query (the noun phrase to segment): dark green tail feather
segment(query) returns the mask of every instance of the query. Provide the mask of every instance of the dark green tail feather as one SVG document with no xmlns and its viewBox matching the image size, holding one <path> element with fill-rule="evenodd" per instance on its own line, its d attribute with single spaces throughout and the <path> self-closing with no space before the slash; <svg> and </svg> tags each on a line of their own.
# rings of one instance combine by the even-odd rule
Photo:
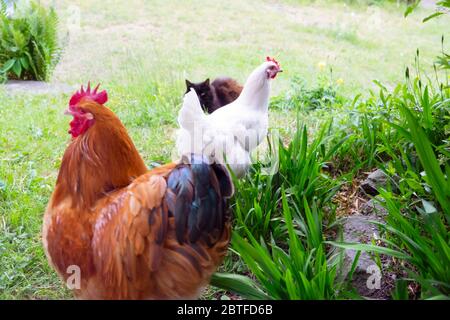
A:
<svg viewBox="0 0 450 320">
<path fill-rule="evenodd" d="M 168 190 L 166 194 L 165 200 L 169 209 L 175 211 L 170 213 L 175 217 L 175 225 L 177 241 L 181 244 L 187 242 L 194 243 L 201 239 L 213 246 L 215 237 L 216 238 L 222 234 L 228 216 L 227 203 L 226 199 L 232 195 L 233 191 L 233 186 L 229 174 L 223 166 L 216 164 L 209 164 L 209 161 L 199 156 L 192 155 L 189 162 L 185 157 L 183 163 L 178 165 L 170 174 L 167 181 L 168 185 Z"/>
</svg>

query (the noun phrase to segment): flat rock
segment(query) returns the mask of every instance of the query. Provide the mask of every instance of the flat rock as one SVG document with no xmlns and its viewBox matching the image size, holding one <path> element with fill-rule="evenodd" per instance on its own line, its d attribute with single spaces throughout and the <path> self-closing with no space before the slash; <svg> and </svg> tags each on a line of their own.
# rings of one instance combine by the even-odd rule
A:
<svg viewBox="0 0 450 320">
<path fill-rule="evenodd" d="M 0 89 L 2 86 L 8 94 L 37 94 L 35 95 L 43 94 L 52 94 L 71 93 L 74 91 L 74 87 L 66 84 L 60 83 L 50 83 L 39 81 L 28 81 L 14 80 L 9 80 L 5 85 L 0 85 Z"/>
<path fill-rule="evenodd" d="M 356 214 L 346 218 L 343 227 L 343 238 L 344 242 L 353 243 L 362 243 L 369 244 L 372 240 L 377 238 L 379 235 L 378 227 L 374 224 L 370 223 L 369 220 L 373 220 L 380 221 L 380 218 L 374 215 L 364 215 Z M 359 259 L 356 271 L 365 272 L 369 266 L 373 265 L 374 263 L 368 253 L 362 252 Z M 350 267 L 356 255 L 356 250 L 346 250 L 346 256 L 350 261 Z"/>
<path fill-rule="evenodd" d="M 378 201 L 374 199 L 370 199 L 369 201 L 361 205 L 359 209 L 361 214 L 366 215 L 374 215 L 380 217 L 385 217 L 388 213 L 387 209 L 383 207 L 383 205 Z"/>
<path fill-rule="evenodd" d="M 384 264 L 380 270 L 373 258 L 367 252 L 361 251 L 356 268 L 353 274 L 352 285 L 361 296 L 373 299 L 387 299 L 390 295 L 391 285 L 392 281 L 387 274 L 383 274 L 383 270 L 386 269 Z M 368 222 L 371 220 L 383 222 L 382 218 L 375 214 L 364 215 L 356 214 L 346 218 L 343 225 L 343 241 L 349 243 L 358 243 L 369 244 L 379 236 L 379 232 L 378 228 L 375 224 Z M 357 250 L 345 250 L 344 257 L 343 274 L 347 275 L 350 270 L 356 256 Z M 376 279 L 378 279 L 379 287 L 376 283 Z"/>
<path fill-rule="evenodd" d="M 380 187 L 385 187 L 388 177 L 388 175 L 381 170 L 379 169 L 378 169 L 371 173 L 370 173 L 368 177 L 361 184 L 360 188 L 366 193 L 374 196 L 378 194 L 378 190 L 376 190 Z"/>
</svg>

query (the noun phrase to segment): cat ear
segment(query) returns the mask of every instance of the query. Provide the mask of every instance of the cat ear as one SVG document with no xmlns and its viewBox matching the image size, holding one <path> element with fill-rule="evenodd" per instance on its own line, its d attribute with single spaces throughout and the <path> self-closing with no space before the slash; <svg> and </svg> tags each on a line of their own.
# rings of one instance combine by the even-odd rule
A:
<svg viewBox="0 0 450 320">
<path fill-rule="evenodd" d="M 187 87 L 191 87 L 193 84 L 187 79 L 185 79 L 185 82 Z"/>
<path fill-rule="evenodd" d="M 204 83 L 209 86 L 210 84 L 210 80 L 211 79 L 207 78 Z"/>
</svg>

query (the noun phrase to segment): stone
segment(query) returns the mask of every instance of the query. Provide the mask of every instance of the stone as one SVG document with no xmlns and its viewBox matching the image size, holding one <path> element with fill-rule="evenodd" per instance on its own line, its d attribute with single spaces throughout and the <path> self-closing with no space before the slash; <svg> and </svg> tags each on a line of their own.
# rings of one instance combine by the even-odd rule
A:
<svg viewBox="0 0 450 320">
<path fill-rule="evenodd" d="M 6 84 L 0 85 L 0 89 L 2 86 L 8 94 L 22 94 L 26 93 L 37 94 L 56 94 L 67 93 L 69 94 L 75 91 L 73 87 L 69 85 L 61 83 L 49 83 L 41 81 L 30 81 L 14 80 L 10 80 Z"/>
<path fill-rule="evenodd" d="M 361 251 L 352 279 L 352 285 L 361 296 L 373 299 L 389 299 L 392 286 L 392 281 L 388 274 L 382 274 L 387 267 L 382 260 L 382 265 L 381 270 L 368 252 Z M 376 240 L 379 235 L 378 226 L 368 221 L 372 220 L 382 222 L 384 220 L 375 214 L 364 215 L 356 214 L 345 218 L 343 225 L 343 241 L 347 243 L 358 243 L 371 244 L 372 240 Z M 356 256 L 357 250 L 344 250 L 344 261 L 342 269 L 343 275 L 346 276 L 350 270 Z"/>
<path fill-rule="evenodd" d="M 374 215 L 380 217 L 385 217 L 388 213 L 387 209 L 377 200 L 375 199 L 371 199 L 365 203 L 361 205 L 359 209 L 361 214 L 366 215 Z"/>
<path fill-rule="evenodd" d="M 371 240 L 378 237 L 379 235 L 378 227 L 374 224 L 370 223 L 369 220 L 373 220 L 380 221 L 380 220 L 377 216 L 371 215 L 363 216 L 365 215 L 356 214 L 346 218 L 343 227 L 343 241 L 349 243 L 364 243 L 366 244 L 371 243 Z M 359 258 L 357 267 L 357 271 L 365 272 L 370 265 L 374 264 L 374 263 L 368 253 L 362 252 Z M 346 250 L 346 256 L 350 261 L 350 267 L 356 255 L 356 250 Z"/>
<path fill-rule="evenodd" d="M 386 187 L 386 183 L 388 178 L 388 175 L 381 170 L 379 169 L 378 169 L 371 173 L 370 173 L 368 177 L 361 184 L 360 188 L 366 193 L 370 195 L 374 196 L 378 194 L 378 190 L 376 190 L 380 187 Z"/>
</svg>

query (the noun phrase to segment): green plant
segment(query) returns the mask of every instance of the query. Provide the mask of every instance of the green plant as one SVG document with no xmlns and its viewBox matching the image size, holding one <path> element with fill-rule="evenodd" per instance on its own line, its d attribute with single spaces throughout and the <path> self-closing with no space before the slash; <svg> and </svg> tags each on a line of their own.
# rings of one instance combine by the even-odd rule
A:
<svg viewBox="0 0 450 320">
<path fill-rule="evenodd" d="M 339 183 L 327 176 L 323 170 L 348 137 L 345 137 L 337 141 L 329 142 L 335 137 L 332 131 L 333 123 L 331 120 L 324 123 L 313 139 L 311 143 L 308 143 L 308 134 L 306 126 L 297 125 L 298 129 L 288 147 L 283 146 L 280 142 L 279 155 L 279 170 L 277 174 L 284 183 L 287 193 L 293 196 L 299 206 L 299 210 L 303 210 L 303 198 L 309 202 L 313 200 L 317 201 L 318 205 L 325 205 L 332 197 L 339 187 Z"/>
<path fill-rule="evenodd" d="M 421 163 L 425 171 L 424 179 L 431 187 L 434 196 L 443 211 L 448 222 L 450 222 L 450 179 L 449 175 L 450 171 L 450 166 L 448 161 L 442 166 L 445 168 L 445 172 L 443 172 L 436 156 L 434 148 L 427 135 L 424 127 L 420 125 L 419 121 L 409 108 L 404 105 L 399 105 L 401 111 L 403 116 L 406 121 L 408 131 L 404 130 L 401 132 L 413 143 Z M 450 107 L 450 101 L 447 99 L 447 108 Z"/>
<path fill-rule="evenodd" d="M 398 140 L 397 134 L 385 123 L 386 119 L 391 119 L 395 114 L 390 95 L 386 93 L 385 88 L 377 81 L 374 82 L 380 87 L 380 93 L 378 97 L 372 90 L 368 98 L 364 100 L 361 99 L 361 95 L 356 95 L 351 103 L 345 104 L 339 111 L 341 115 L 334 116 L 336 124 L 334 131 L 334 138 L 329 142 L 334 145 L 345 138 L 344 142 L 336 151 L 331 162 L 331 166 L 335 174 L 344 173 L 350 173 L 352 180 L 354 175 L 363 170 L 371 170 L 376 166 L 382 165 L 388 156 L 384 142 L 389 141 L 388 146 L 395 146 Z"/>
<path fill-rule="evenodd" d="M 436 2 L 436 11 L 432 14 L 424 18 L 423 21 L 424 23 L 428 21 L 436 18 L 445 14 L 449 14 L 450 8 L 450 0 L 441 0 Z M 436 63 L 440 68 L 445 69 L 450 69 L 450 55 L 444 52 L 443 46 L 444 40 L 444 35 L 442 35 L 442 41 L 441 39 L 442 47 L 442 51 L 441 55 L 437 57 Z M 405 17 L 412 13 L 417 7 L 420 4 L 421 0 L 412 0 L 410 4 L 405 11 L 404 15 Z M 448 87 L 448 81 L 447 84 Z"/>
<path fill-rule="evenodd" d="M 232 247 L 238 252 L 260 284 L 260 285 L 248 278 L 243 276 L 235 277 L 228 275 L 216 275 L 216 277 L 227 277 L 229 281 L 219 281 L 214 277 L 212 284 L 227 290 L 235 292 L 247 298 L 256 298 L 269 297 L 275 299 L 331 299 L 336 297 L 337 291 L 335 281 L 337 260 L 327 255 L 323 241 L 322 224 L 322 216 L 315 204 L 311 209 L 305 198 L 303 200 L 304 214 L 297 213 L 297 216 L 306 216 L 301 222 L 301 227 L 305 232 L 304 236 L 299 236 L 294 225 L 294 220 L 286 194 L 282 190 L 282 205 L 283 217 L 287 227 L 289 237 L 285 246 L 278 245 L 273 239 L 267 244 L 263 239 L 257 240 L 249 229 L 245 227 L 245 236 L 242 237 L 234 231 L 232 239 Z"/>
<path fill-rule="evenodd" d="M 348 249 L 365 250 L 392 256 L 401 260 L 404 269 L 408 274 L 407 278 L 400 280 L 393 294 L 398 299 L 405 297 L 405 281 L 413 281 L 420 284 L 421 297 L 427 299 L 448 298 L 450 294 L 450 236 L 449 232 L 450 214 L 450 156 L 448 143 L 450 119 L 450 90 L 441 86 L 436 91 L 429 80 L 425 85 L 418 74 L 414 81 L 410 81 L 410 73 L 407 69 L 407 84 L 397 86 L 391 94 L 381 94 L 390 98 L 382 100 L 384 105 L 388 101 L 396 109 L 391 119 L 385 121 L 396 134 L 397 139 L 394 143 L 386 136 L 382 136 L 382 149 L 389 157 L 385 170 L 389 174 L 398 176 L 398 194 L 383 189 L 379 189 L 381 201 L 388 211 L 385 225 L 375 222 L 385 233 L 382 246 L 329 242 L 337 246 Z"/>
<path fill-rule="evenodd" d="M 253 167 L 250 174 L 244 179 L 234 181 L 237 191 L 234 200 L 235 224 L 232 241 L 233 249 L 245 263 L 248 269 L 259 281 L 255 282 L 246 277 L 229 274 L 218 274 L 213 279 L 213 284 L 224 289 L 233 291 L 248 298 L 261 298 L 262 292 L 266 297 L 290 299 L 330 299 L 336 294 L 335 277 L 337 260 L 332 259 L 323 244 L 325 221 L 329 224 L 333 221 L 333 208 L 330 200 L 338 189 L 340 183 L 327 176 L 324 171 L 327 163 L 339 149 L 346 139 L 330 142 L 334 138 L 332 121 L 326 121 L 309 144 L 307 128 L 297 122 L 297 130 L 291 142 L 286 147 L 280 139 L 277 150 L 270 148 L 277 156 L 270 159 L 278 165 L 278 170 L 268 175 L 263 170 L 263 163 L 257 162 Z"/>
<path fill-rule="evenodd" d="M 278 242 L 287 238 L 287 230 L 280 210 L 281 196 L 281 191 L 284 187 L 292 202 L 301 212 L 303 208 L 303 199 L 314 201 L 321 206 L 328 207 L 329 202 L 339 187 L 339 182 L 332 179 L 326 174 L 325 169 L 327 164 L 345 141 L 346 137 L 330 143 L 330 139 L 334 139 L 332 132 L 333 125 L 331 120 L 322 125 L 312 142 L 308 143 L 308 134 L 306 127 L 297 122 L 297 130 L 291 142 L 286 147 L 280 138 L 276 149 L 272 143 L 270 148 L 275 156 L 268 165 L 272 167 L 278 167 L 276 171 L 269 174 L 263 171 L 263 164 L 259 162 L 255 163 L 246 179 L 234 180 L 235 188 L 240 191 L 235 195 L 233 208 L 237 222 L 236 229 L 241 235 L 244 227 L 248 228 L 255 238 L 259 239 L 261 237 L 268 241 L 272 237 Z"/>
<path fill-rule="evenodd" d="M 436 12 L 428 16 L 423 19 L 423 22 L 426 22 L 430 20 L 438 17 L 445 14 L 445 9 L 450 9 L 450 0 L 440 0 L 436 2 Z M 407 2 L 409 4 L 405 11 L 404 15 L 405 17 L 412 13 L 418 6 L 420 4 L 421 0 L 411 0 Z"/>
<path fill-rule="evenodd" d="M 278 206 L 281 195 L 281 185 L 277 183 L 273 176 L 262 174 L 261 168 L 261 164 L 255 164 L 251 173 L 251 178 L 243 180 L 234 179 L 235 188 L 240 191 L 235 196 L 234 203 L 234 216 L 236 220 L 235 231 L 241 234 L 245 231 L 243 229 L 246 225 L 251 231 L 254 236 L 258 238 L 262 237 L 267 239 L 270 237 L 277 239 L 285 239 L 286 235 L 286 229 L 279 213 Z"/>
<path fill-rule="evenodd" d="M 431 299 L 450 297 L 450 252 L 448 227 L 442 214 L 430 203 L 422 201 L 423 208 L 415 209 L 402 207 L 392 193 L 381 190 L 381 194 L 389 214 L 386 220 L 386 225 L 375 221 L 372 222 L 378 225 L 380 229 L 385 230 L 386 235 L 383 241 L 385 246 L 328 242 L 333 245 L 347 249 L 370 251 L 391 256 L 400 259 L 408 275 L 407 277 L 398 281 L 415 281 L 421 285 L 421 298 Z M 393 294 L 399 294 L 399 290 Z"/>
<path fill-rule="evenodd" d="M 306 127 L 297 123 L 297 130 L 291 142 L 286 147 L 281 140 L 277 150 L 277 158 L 272 160 L 278 163 L 278 170 L 271 175 L 263 174 L 261 162 L 256 163 L 245 180 L 235 180 L 235 188 L 240 191 L 235 196 L 234 210 L 236 221 L 232 241 L 232 247 L 245 263 L 249 271 L 258 279 L 257 283 L 246 277 L 229 274 L 219 274 L 213 278 L 213 285 L 238 293 L 248 298 L 261 298 L 261 292 L 270 298 L 297 299 L 332 299 L 337 292 L 335 280 L 337 262 L 325 249 L 323 242 L 323 229 L 334 219 L 330 200 L 339 187 L 339 182 L 327 176 L 323 171 L 327 163 L 339 149 L 346 139 L 330 143 L 330 139 L 334 139 L 332 121 L 326 121 L 309 144 Z"/>
<path fill-rule="evenodd" d="M 57 15 L 53 8 L 47 9 L 35 1 L 20 1 L 15 4 L 16 8 L 14 13 L 11 17 L 7 17 L 5 9 L 7 4 L 2 0 L 0 0 L 2 9 L 0 12 L 0 73 L 3 79 L 6 77 L 11 78 L 41 80 L 48 81 L 53 70 L 61 57 L 61 50 L 58 43 L 57 27 L 58 23 Z"/>
<path fill-rule="evenodd" d="M 291 81 L 290 89 L 284 93 L 273 98 L 270 105 L 275 108 L 288 110 L 292 109 L 313 110 L 323 108 L 330 108 L 331 106 L 335 107 L 344 102 L 344 98 L 338 94 L 338 91 L 336 87 L 332 82 L 332 72 L 329 78 L 322 75 L 319 76 L 317 85 L 312 88 L 308 88 L 305 80 L 299 76 L 294 76 Z"/>
</svg>

